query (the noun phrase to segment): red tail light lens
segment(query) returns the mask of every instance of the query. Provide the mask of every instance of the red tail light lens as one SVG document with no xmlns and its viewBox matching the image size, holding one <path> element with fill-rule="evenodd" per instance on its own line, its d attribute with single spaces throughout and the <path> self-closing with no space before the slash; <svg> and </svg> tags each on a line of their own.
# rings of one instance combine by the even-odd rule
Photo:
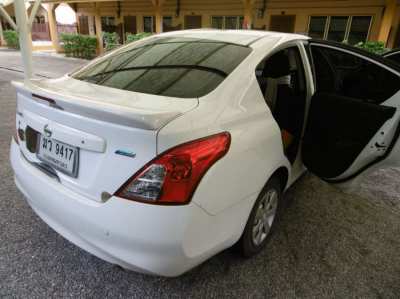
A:
<svg viewBox="0 0 400 299">
<path fill-rule="evenodd" d="M 131 200 L 157 204 L 185 204 L 189 202 L 193 194 L 201 179 L 210 167 L 227 153 L 230 145 L 230 133 L 223 133 L 192 141 L 173 148 L 163 153 L 149 163 L 139 171 L 122 186 L 115 194 L 116 196 Z"/>
<path fill-rule="evenodd" d="M 19 144 L 18 133 L 19 132 L 15 129 L 14 131 L 13 138 L 16 143 Z"/>
</svg>

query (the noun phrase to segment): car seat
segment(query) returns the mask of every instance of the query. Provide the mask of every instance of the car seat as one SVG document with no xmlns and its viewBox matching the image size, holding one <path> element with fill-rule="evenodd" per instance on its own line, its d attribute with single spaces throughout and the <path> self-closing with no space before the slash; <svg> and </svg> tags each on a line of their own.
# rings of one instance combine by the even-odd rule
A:
<svg viewBox="0 0 400 299">
<path fill-rule="evenodd" d="M 291 110 L 294 98 L 293 91 L 291 87 L 291 64 L 287 52 L 283 51 L 274 55 L 269 59 L 267 61 L 263 71 L 263 77 L 267 79 L 267 84 L 264 95 L 266 101 L 272 112 L 274 117 L 278 124 L 282 132 L 282 137 L 285 149 L 286 149 L 292 144 L 294 132 L 291 127 Z"/>
</svg>

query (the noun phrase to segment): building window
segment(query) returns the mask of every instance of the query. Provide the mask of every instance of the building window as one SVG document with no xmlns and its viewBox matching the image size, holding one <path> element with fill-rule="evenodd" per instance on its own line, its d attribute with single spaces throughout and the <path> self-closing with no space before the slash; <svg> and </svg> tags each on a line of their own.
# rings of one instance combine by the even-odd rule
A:
<svg viewBox="0 0 400 299">
<path fill-rule="evenodd" d="M 345 41 L 352 45 L 356 44 L 360 42 L 365 42 L 368 38 L 372 21 L 372 16 L 311 16 L 309 23 L 308 33 L 310 37 L 331 40 L 340 42 Z"/>
<path fill-rule="evenodd" d="M 43 16 L 36 16 L 34 20 L 34 23 L 44 24 L 45 22 L 45 17 Z"/>
<path fill-rule="evenodd" d="M 163 27 L 170 28 L 172 27 L 172 17 L 170 16 L 163 16 Z"/>
<path fill-rule="evenodd" d="M 225 29 L 238 29 L 238 17 L 234 17 L 230 16 L 229 17 L 225 17 Z"/>
<path fill-rule="evenodd" d="M 109 16 L 103 16 L 101 17 L 102 31 L 107 32 L 111 32 L 109 33 L 116 32 L 115 17 Z"/>
<path fill-rule="evenodd" d="M 213 16 L 211 20 L 211 22 L 212 28 L 219 29 L 223 29 L 224 25 L 223 26 L 224 21 L 224 17 L 220 16 Z"/>
<path fill-rule="evenodd" d="M 308 33 L 310 37 L 315 38 L 323 39 L 324 38 L 327 20 L 327 17 L 311 17 L 310 20 L 309 28 L 309 32 Z"/>
<path fill-rule="evenodd" d="M 243 20 L 244 20 L 243 16 L 212 16 L 211 19 L 211 24 L 212 28 L 219 29 L 241 29 L 243 26 Z"/>
<path fill-rule="evenodd" d="M 102 27 L 115 26 L 115 17 L 109 16 L 102 16 L 101 19 Z"/>
<path fill-rule="evenodd" d="M 366 41 L 367 39 L 371 24 L 371 17 L 369 16 L 353 16 L 350 28 L 350 32 L 348 37 L 347 39 L 349 44 L 356 44 L 361 41 Z"/>
<path fill-rule="evenodd" d="M 153 16 L 144 16 L 143 19 L 143 31 L 146 32 L 153 33 L 154 31 L 154 23 Z"/>
<path fill-rule="evenodd" d="M 341 17 L 343 16 L 337 17 L 336 16 L 330 18 L 329 28 L 328 35 L 327 39 L 330 40 L 334 41 L 341 42 L 345 40 L 346 30 L 349 17 Z"/>
</svg>

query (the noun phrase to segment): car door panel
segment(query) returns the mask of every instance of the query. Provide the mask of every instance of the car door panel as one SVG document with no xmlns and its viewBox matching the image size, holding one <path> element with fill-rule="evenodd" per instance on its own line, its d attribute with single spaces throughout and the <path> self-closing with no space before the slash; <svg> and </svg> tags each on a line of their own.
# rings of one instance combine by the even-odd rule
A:
<svg viewBox="0 0 400 299">
<path fill-rule="evenodd" d="M 396 108 L 368 103 L 363 102 L 356 99 L 324 93 L 317 93 L 312 97 L 305 134 L 303 140 L 303 163 L 313 172 L 317 175 L 327 179 L 338 177 L 347 170 L 356 159 L 387 120 L 391 119 L 396 112 Z"/>
<path fill-rule="evenodd" d="M 318 176 L 330 182 L 342 182 L 353 178 L 371 166 L 376 164 L 388 166 L 389 160 L 392 166 L 400 164 L 400 155 L 393 156 L 392 150 L 400 149 L 396 142 L 399 136 L 400 108 L 400 70 L 397 66 L 382 59 L 347 46 L 329 43 L 311 41 L 309 49 L 310 58 L 314 72 L 315 91 L 310 104 L 305 132 L 303 138 L 302 157 L 304 165 L 312 172 Z"/>
</svg>

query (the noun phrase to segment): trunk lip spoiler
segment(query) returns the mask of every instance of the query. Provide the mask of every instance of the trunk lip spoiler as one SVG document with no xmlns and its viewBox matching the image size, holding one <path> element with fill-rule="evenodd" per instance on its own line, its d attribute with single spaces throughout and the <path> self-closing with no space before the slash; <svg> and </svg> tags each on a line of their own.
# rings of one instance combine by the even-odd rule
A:
<svg viewBox="0 0 400 299">
<path fill-rule="evenodd" d="M 199 106 L 199 101 L 196 97 L 196 103 L 183 112 L 178 109 L 173 109 L 169 111 L 153 109 L 148 109 L 123 106 L 106 102 L 99 105 L 99 101 L 94 100 L 87 97 L 61 93 L 63 91 L 56 91 L 47 89 L 34 83 L 39 82 L 44 80 L 24 80 L 26 81 L 12 81 L 11 84 L 17 89 L 17 93 L 19 92 L 39 103 L 46 104 L 59 110 L 64 110 L 67 112 L 74 113 L 98 120 L 111 122 L 117 124 L 147 130 L 155 131 L 160 129 L 168 123 L 185 113 L 194 109 Z"/>
</svg>

